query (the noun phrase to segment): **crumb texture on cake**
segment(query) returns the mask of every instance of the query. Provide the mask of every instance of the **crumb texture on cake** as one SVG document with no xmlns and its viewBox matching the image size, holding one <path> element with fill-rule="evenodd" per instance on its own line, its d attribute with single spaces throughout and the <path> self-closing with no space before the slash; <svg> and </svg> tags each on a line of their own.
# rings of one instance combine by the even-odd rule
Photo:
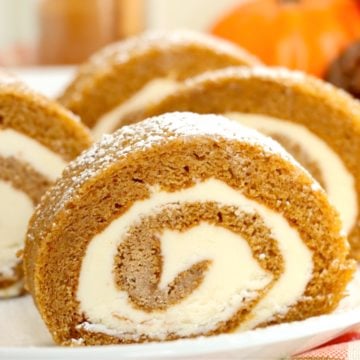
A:
<svg viewBox="0 0 360 360">
<path fill-rule="evenodd" d="M 276 138 L 304 166 L 309 170 L 327 191 L 331 201 L 336 206 L 342 217 L 345 232 L 349 237 L 354 257 L 360 259 L 360 105 L 351 96 L 329 84 L 302 73 L 279 68 L 249 67 L 235 67 L 208 72 L 188 80 L 175 91 L 163 99 L 130 113 L 124 114 L 119 120 L 120 126 L 138 122 L 148 117 L 174 111 L 190 111 L 198 113 L 209 113 L 222 114 Z"/>
<path fill-rule="evenodd" d="M 237 124 L 220 116 L 188 113 L 168 113 L 122 129 L 103 138 L 69 165 L 55 185 L 43 198 L 31 220 L 27 236 L 24 257 L 26 283 L 45 322 L 57 343 L 70 346 L 75 340 L 83 345 L 115 344 L 165 340 L 240 331 L 282 322 L 298 320 L 332 311 L 344 295 L 344 290 L 354 271 L 354 263 L 348 259 L 347 241 L 341 234 L 341 224 L 336 212 L 317 183 L 279 144 L 255 131 Z"/>
</svg>

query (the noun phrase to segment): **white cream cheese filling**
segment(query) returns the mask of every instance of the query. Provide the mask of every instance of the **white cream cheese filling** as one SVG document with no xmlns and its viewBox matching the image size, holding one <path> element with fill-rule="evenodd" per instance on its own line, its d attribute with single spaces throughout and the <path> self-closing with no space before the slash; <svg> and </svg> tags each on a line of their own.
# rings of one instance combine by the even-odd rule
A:
<svg viewBox="0 0 360 360">
<path fill-rule="evenodd" d="M 61 174 L 64 168 L 67 164 L 65 160 L 63 160 L 61 156 L 52 151 L 32 138 L 11 129 L 0 129 L 0 155 L 6 157 L 14 157 L 19 160 L 28 163 L 35 170 L 50 180 L 55 181 Z"/>
<path fill-rule="evenodd" d="M 358 214 L 358 201 L 354 177 L 348 170 L 340 157 L 322 140 L 304 126 L 299 124 L 262 115 L 235 113 L 226 113 L 225 116 L 246 126 L 254 128 L 263 133 L 268 134 L 277 133 L 283 135 L 299 144 L 317 164 L 322 174 L 323 180 L 330 200 L 338 211 L 342 220 L 344 232 L 349 234 L 356 222 Z"/>
<path fill-rule="evenodd" d="M 112 133 L 120 124 L 120 118 L 125 114 L 139 109 L 151 103 L 159 100 L 169 94 L 178 86 L 177 82 L 168 78 L 157 78 L 147 83 L 144 87 L 123 103 L 100 117 L 92 130 L 93 135 L 95 139 L 99 139 L 104 134 Z"/>
<path fill-rule="evenodd" d="M 34 210 L 33 202 L 27 194 L 13 187 L 11 183 L 6 181 L 0 180 L 0 275 L 12 277 L 14 268 L 19 261 L 16 257 L 16 252 L 22 248 L 27 227 L 30 218 Z M 0 129 L 0 156 L 7 157 L 13 157 L 20 161 L 28 164 L 36 171 L 50 180 L 55 181 L 57 177 L 61 175 L 63 169 L 67 164 L 61 157 L 33 139 L 12 129 Z M 4 290 L 7 294 L 10 290 Z"/>
<path fill-rule="evenodd" d="M 13 271 L 19 260 L 16 257 L 16 252 L 22 248 L 25 235 L 29 219 L 32 215 L 34 208 L 32 201 L 25 193 L 14 188 L 10 183 L 0 180 L 0 274 L 7 277 L 11 277 L 13 275 Z"/>
<path fill-rule="evenodd" d="M 212 262 L 201 285 L 185 299 L 163 311 L 146 312 L 134 307 L 129 300 L 127 292 L 118 290 L 115 284 L 114 273 L 114 261 L 118 246 L 126 237 L 129 227 L 137 223 L 142 217 L 152 215 L 167 206 L 187 202 L 200 202 L 213 201 L 223 205 L 237 206 L 240 210 L 251 213 L 256 212 L 261 216 L 277 241 L 284 261 L 284 273 L 268 293 L 258 304 L 252 318 L 243 327 L 253 326 L 269 319 L 279 312 L 285 312 L 303 293 L 312 275 L 313 264 L 312 253 L 306 246 L 295 229 L 291 227 L 283 216 L 248 198 L 219 180 L 209 179 L 190 188 L 170 193 L 154 188 L 150 198 L 137 202 L 122 216 L 115 220 L 102 232 L 94 237 L 88 246 L 82 262 L 77 293 L 81 311 L 85 313 L 88 321 L 78 326 L 91 331 L 99 332 L 131 338 L 137 338 L 140 334 L 161 339 L 172 333 L 181 336 L 196 335 L 215 329 L 220 322 L 228 320 L 241 308 L 245 301 L 254 297 L 259 289 L 264 289 L 272 279 L 272 275 L 263 270 L 253 257 L 248 244 L 242 237 L 226 229 L 202 222 L 197 226 L 182 233 L 166 229 L 160 237 L 163 260 L 163 270 L 159 287 L 164 287 L 180 272 L 202 260 L 211 260 Z"/>
</svg>

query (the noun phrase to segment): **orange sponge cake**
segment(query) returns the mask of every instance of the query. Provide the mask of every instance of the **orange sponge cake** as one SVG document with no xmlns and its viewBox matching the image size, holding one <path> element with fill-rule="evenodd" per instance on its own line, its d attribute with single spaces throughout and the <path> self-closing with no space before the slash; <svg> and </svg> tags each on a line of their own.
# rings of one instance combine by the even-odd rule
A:
<svg viewBox="0 0 360 360">
<path fill-rule="evenodd" d="M 36 205 L 45 191 L 58 177 L 67 163 L 90 145 L 89 133 L 76 117 L 60 106 L 31 91 L 15 78 L 0 71 L 0 238 L 0 297 L 6 297 L 18 295 L 23 291 L 22 272 L 20 261 L 16 256 L 17 250 L 22 249 L 28 222 Z"/>
<path fill-rule="evenodd" d="M 210 72 L 190 80 L 180 89 L 161 101 L 131 114 L 124 115 L 119 122 L 123 124 L 132 123 L 148 117 L 170 111 L 191 111 L 201 113 L 212 113 L 223 114 L 244 125 L 255 128 L 279 141 L 300 163 L 307 168 L 326 190 L 330 199 L 340 213 L 343 223 L 345 234 L 349 236 L 352 247 L 352 254 L 360 260 L 360 104 L 344 92 L 326 83 L 298 72 L 293 72 L 283 69 L 247 68 L 243 67 Z"/>
<path fill-rule="evenodd" d="M 104 133 L 110 133 L 116 128 L 119 117 L 123 113 L 140 107 L 160 98 L 173 90 L 179 83 L 188 78 L 208 70 L 213 70 L 233 65 L 250 65 L 259 64 L 258 60 L 241 49 L 225 41 L 203 34 L 187 31 L 175 31 L 173 32 L 150 32 L 128 40 L 108 46 L 91 57 L 89 61 L 80 67 L 78 73 L 59 100 L 65 106 L 80 116 L 83 122 L 93 130 L 94 135 L 98 137 Z"/>
<path fill-rule="evenodd" d="M 218 116 L 187 113 L 169 113 L 119 130 L 112 135 L 108 135 L 68 166 L 53 188 L 43 198 L 30 223 L 24 255 L 25 273 L 27 285 L 45 322 L 57 343 L 64 345 L 77 344 L 90 345 L 115 344 L 165 340 L 240 331 L 266 325 L 297 320 L 330 312 L 336 307 L 354 270 L 354 262 L 347 260 L 348 248 L 337 213 L 329 203 L 324 191 L 298 163 L 276 143 L 254 131 Z"/>
</svg>

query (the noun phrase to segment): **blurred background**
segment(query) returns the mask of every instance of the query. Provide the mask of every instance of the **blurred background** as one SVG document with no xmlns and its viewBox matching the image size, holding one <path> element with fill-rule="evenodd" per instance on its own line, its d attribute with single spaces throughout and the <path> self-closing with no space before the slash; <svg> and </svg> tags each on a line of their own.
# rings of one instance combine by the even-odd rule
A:
<svg viewBox="0 0 360 360">
<path fill-rule="evenodd" d="M 0 0 L 0 64 L 12 66 L 42 64 L 75 64 L 83 61 L 93 52 L 106 44 L 140 32 L 146 29 L 161 29 L 188 28 L 206 31 L 219 14 L 226 11 L 240 1 L 236 0 L 132 0 Z"/>
<path fill-rule="evenodd" d="M 298 69 L 328 80 L 350 91 L 356 96 L 360 96 L 360 0 L 0 0 L 0 66 L 16 68 L 22 67 L 72 65 L 80 63 L 87 59 L 93 52 L 109 43 L 123 39 L 149 29 L 170 29 L 185 28 L 207 32 L 234 42 L 258 56 L 265 64 Z"/>
</svg>

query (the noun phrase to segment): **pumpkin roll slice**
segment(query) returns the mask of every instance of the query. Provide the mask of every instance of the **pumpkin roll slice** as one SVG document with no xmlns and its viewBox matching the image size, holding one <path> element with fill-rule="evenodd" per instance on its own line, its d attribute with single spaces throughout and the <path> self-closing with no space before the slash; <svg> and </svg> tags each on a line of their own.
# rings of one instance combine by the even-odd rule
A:
<svg viewBox="0 0 360 360">
<path fill-rule="evenodd" d="M 104 133 L 110 133 L 119 127 L 118 120 L 124 112 L 131 111 L 148 104 L 166 95 L 175 89 L 179 83 L 190 77 L 197 75 L 206 71 L 237 65 L 254 65 L 259 64 L 258 60 L 248 53 L 232 44 L 208 35 L 187 31 L 175 31 L 173 32 L 149 32 L 122 42 L 113 44 L 101 50 L 90 58 L 88 62 L 80 67 L 76 76 L 58 100 L 65 106 L 80 116 L 83 122 L 93 130 L 94 135 L 98 138 Z"/>
<path fill-rule="evenodd" d="M 28 222 L 36 205 L 47 188 L 54 182 L 68 162 L 90 145 L 89 133 L 76 117 L 60 106 L 33 92 L 11 75 L 0 72 L 0 218 L 0 297 L 16 296 L 23 291 L 22 268 L 16 254 L 23 246 Z"/>
<path fill-rule="evenodd" d="M 188 113 L 169 113 L 119 130 L 112 135 L 108 135 L 69 165 L 55 185 L 43 198 L 30 222 L 24 256 L 27 285 L 45 322 L 57 343 L 64 345 L 76 344 L 93 345 L 159 341 L 240 331 L 282 322 L 288 322 L 330 312 L 336 307 L 354 270 L 354 262 L 347 260 L 348 248 L 346 240 L 341 233 L 341 224 L 322 187 L 277 143 L 250 129 L 219 116 Z"/>
<path fill-rule="evenodd" d="M 344 92 L 322 81 L 303 74 L 282 69 L 249 68 L 241 67 L 210 72 L 187 81 L 180 89 L 157 103 L 132 113 L 125 114 L 121 121 L 125 124 L 136 122 L 147 117 L 171 111 L 191 111 L 199 113 L 212 113 L 223 114 L 239 123 L 256 129 L 270 136 L 279 142 L 314 176 L 327 192 L 330 200 L 339 212 L 343 222 L 344 233 L 349 236 L 353 256 L 360 260 L 360 104 Z"/>
</svg>

